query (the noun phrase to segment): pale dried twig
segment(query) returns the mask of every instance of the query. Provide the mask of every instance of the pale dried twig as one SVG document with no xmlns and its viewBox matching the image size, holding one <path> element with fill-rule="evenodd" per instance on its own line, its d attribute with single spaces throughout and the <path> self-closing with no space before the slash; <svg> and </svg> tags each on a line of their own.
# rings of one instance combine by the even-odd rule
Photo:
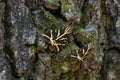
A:
<svg viewBox="0 0 120 80">
<path fill-rule="evenodd" d="M 57 40 L 61 38 L 66 35 L 71 33 L 71 27 L 67 27 L 62 35 L 58 35 L 56 39 L 54 40 Z M 60 34 L 60 30 L 59 29 L 58 34 Z"/>
<path fill-rule="evenodd" d="M 82 58 L 78 52 L 76 56 L 72 55 L 70 56 L 77 59 L 83 62 L 83 56 Z"/>
<path fill-rule="evenodd" d="M 85 57 L 88 53 L 88 52 L 91 48 L 90 44 L 87 45 L 87 49 L 86 52 L 83 48 L 82 51 L 83 56 L 80 56 L 80 55 L 77 50 L 76 54 L 77 52 L 77 55 L 76 56 L 72 55 L 70 56 L 77 59 L 83 62 L 85 58 Z"/>
<path fill-rule="evenodd" d="M 53 39 L 53 32 L 54 31 L 50 30 L 50 38 L 48 35 L 44 34 L 41 35 L 49 39 L 49 44 L 50 42 L 51 46 L 55 46 L 57 49 L 58 52 L 59 50 L 59 46 L 65 46 L 65 43 L 58 43 L 58 39 L 59 41 L 63 41 L 66 42 L 67 38 L 63 37 L 66 35 L 71 33 L 71 26 L 66 28 L 65 29 L 63 34 L 60 33 L 60 29 L 57 30 L 57 35 L 55 39 Z M 61 35 L 60 36 L 60 34 L 61 34 Z"/>
</svg>

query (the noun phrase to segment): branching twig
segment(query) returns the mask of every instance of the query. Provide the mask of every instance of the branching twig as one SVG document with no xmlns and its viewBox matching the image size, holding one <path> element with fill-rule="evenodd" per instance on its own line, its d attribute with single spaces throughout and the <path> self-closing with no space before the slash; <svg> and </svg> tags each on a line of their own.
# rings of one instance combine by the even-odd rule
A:
<svg viewBox="0 0 120 80">
<path fill-rule="evenodd" d="M 58 35 L 56 39 L 54 40 L 57 40 L 61 38 L 66 35 L 71 33 L 71 27 L 67 27 L 62 35 Z M 58 31 L 58 34 L 60 34 L 60 31 Z"/>
<path fill-rule="evenodd" d="M 59 50 L 59 46 L 65 46 L 65 43 L 60 43 L 57 41 L 64 41 L 64 42 L 68 39 L 63 36 L 67 35 L 71 33 L 71 26 L 66 28 L 65 29 L 63 34 L 60 33 L 60 29 L 57 30 L 57 35 L 55 39 L 53 39 L 53 32 L 54 31 L 50 30 L 50 38 L 48 35 L 44 34 L 41 35 L 49 39 L 49 44 L 50 42 L 51 46 L 55 46 L 57 49 L 58 52 Z M 61 34 L 61 35 L 60 36 L 60 34 Z"/>
<path fill-rule="evenodd" d="M 82 51 L 83 56 L 80 56 L 79 52 L 78 51 L 76 56 L 72 55 L 70 56 L 76 58 L 81 61 L 83 62 L 85 58 L 85 57 L 88 53 L 88 52 L 91 48 L 90 44 L 88 44 L 86 52 L 83 48 Z"/>
</svg>

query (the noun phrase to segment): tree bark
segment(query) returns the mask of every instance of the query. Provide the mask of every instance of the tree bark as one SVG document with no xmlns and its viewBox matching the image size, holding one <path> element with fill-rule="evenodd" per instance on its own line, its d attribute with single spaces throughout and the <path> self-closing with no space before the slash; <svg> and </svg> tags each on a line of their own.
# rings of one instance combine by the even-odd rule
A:
<svg viewBox="0 0 120 80">
<path fill-rule="evenodd" d="M 0 0 L 0 80 L 119 80 L 120 70 L 120 0 Z"/>
</svg>

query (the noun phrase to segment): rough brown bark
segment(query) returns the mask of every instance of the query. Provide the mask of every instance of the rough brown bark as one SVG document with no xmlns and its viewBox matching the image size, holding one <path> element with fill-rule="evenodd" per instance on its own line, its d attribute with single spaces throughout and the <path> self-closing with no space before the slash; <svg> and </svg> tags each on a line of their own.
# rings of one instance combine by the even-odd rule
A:
<svg viewBox="0 0 120 80">
<path fill-rule="evenodd" d="M 0 0 L 0 80 L 119 80 L 120 70 L 120 0 Z"/>
</svg>

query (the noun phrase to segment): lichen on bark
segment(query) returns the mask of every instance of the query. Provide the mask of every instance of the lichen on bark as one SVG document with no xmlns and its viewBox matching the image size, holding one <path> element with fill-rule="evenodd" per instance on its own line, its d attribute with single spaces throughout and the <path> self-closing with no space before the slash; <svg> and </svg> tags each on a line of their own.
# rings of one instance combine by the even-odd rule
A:
<svg viewBox="0 0 120 80">
<path fill-rule="evenodd" d="M 119 15 L 120 9 L 120 4 L 119 0 L 0 0 L 0 80 L 114 80 L 119 80 L 120 70 L 120 39 L 120 13 Z"/>
</svg>

